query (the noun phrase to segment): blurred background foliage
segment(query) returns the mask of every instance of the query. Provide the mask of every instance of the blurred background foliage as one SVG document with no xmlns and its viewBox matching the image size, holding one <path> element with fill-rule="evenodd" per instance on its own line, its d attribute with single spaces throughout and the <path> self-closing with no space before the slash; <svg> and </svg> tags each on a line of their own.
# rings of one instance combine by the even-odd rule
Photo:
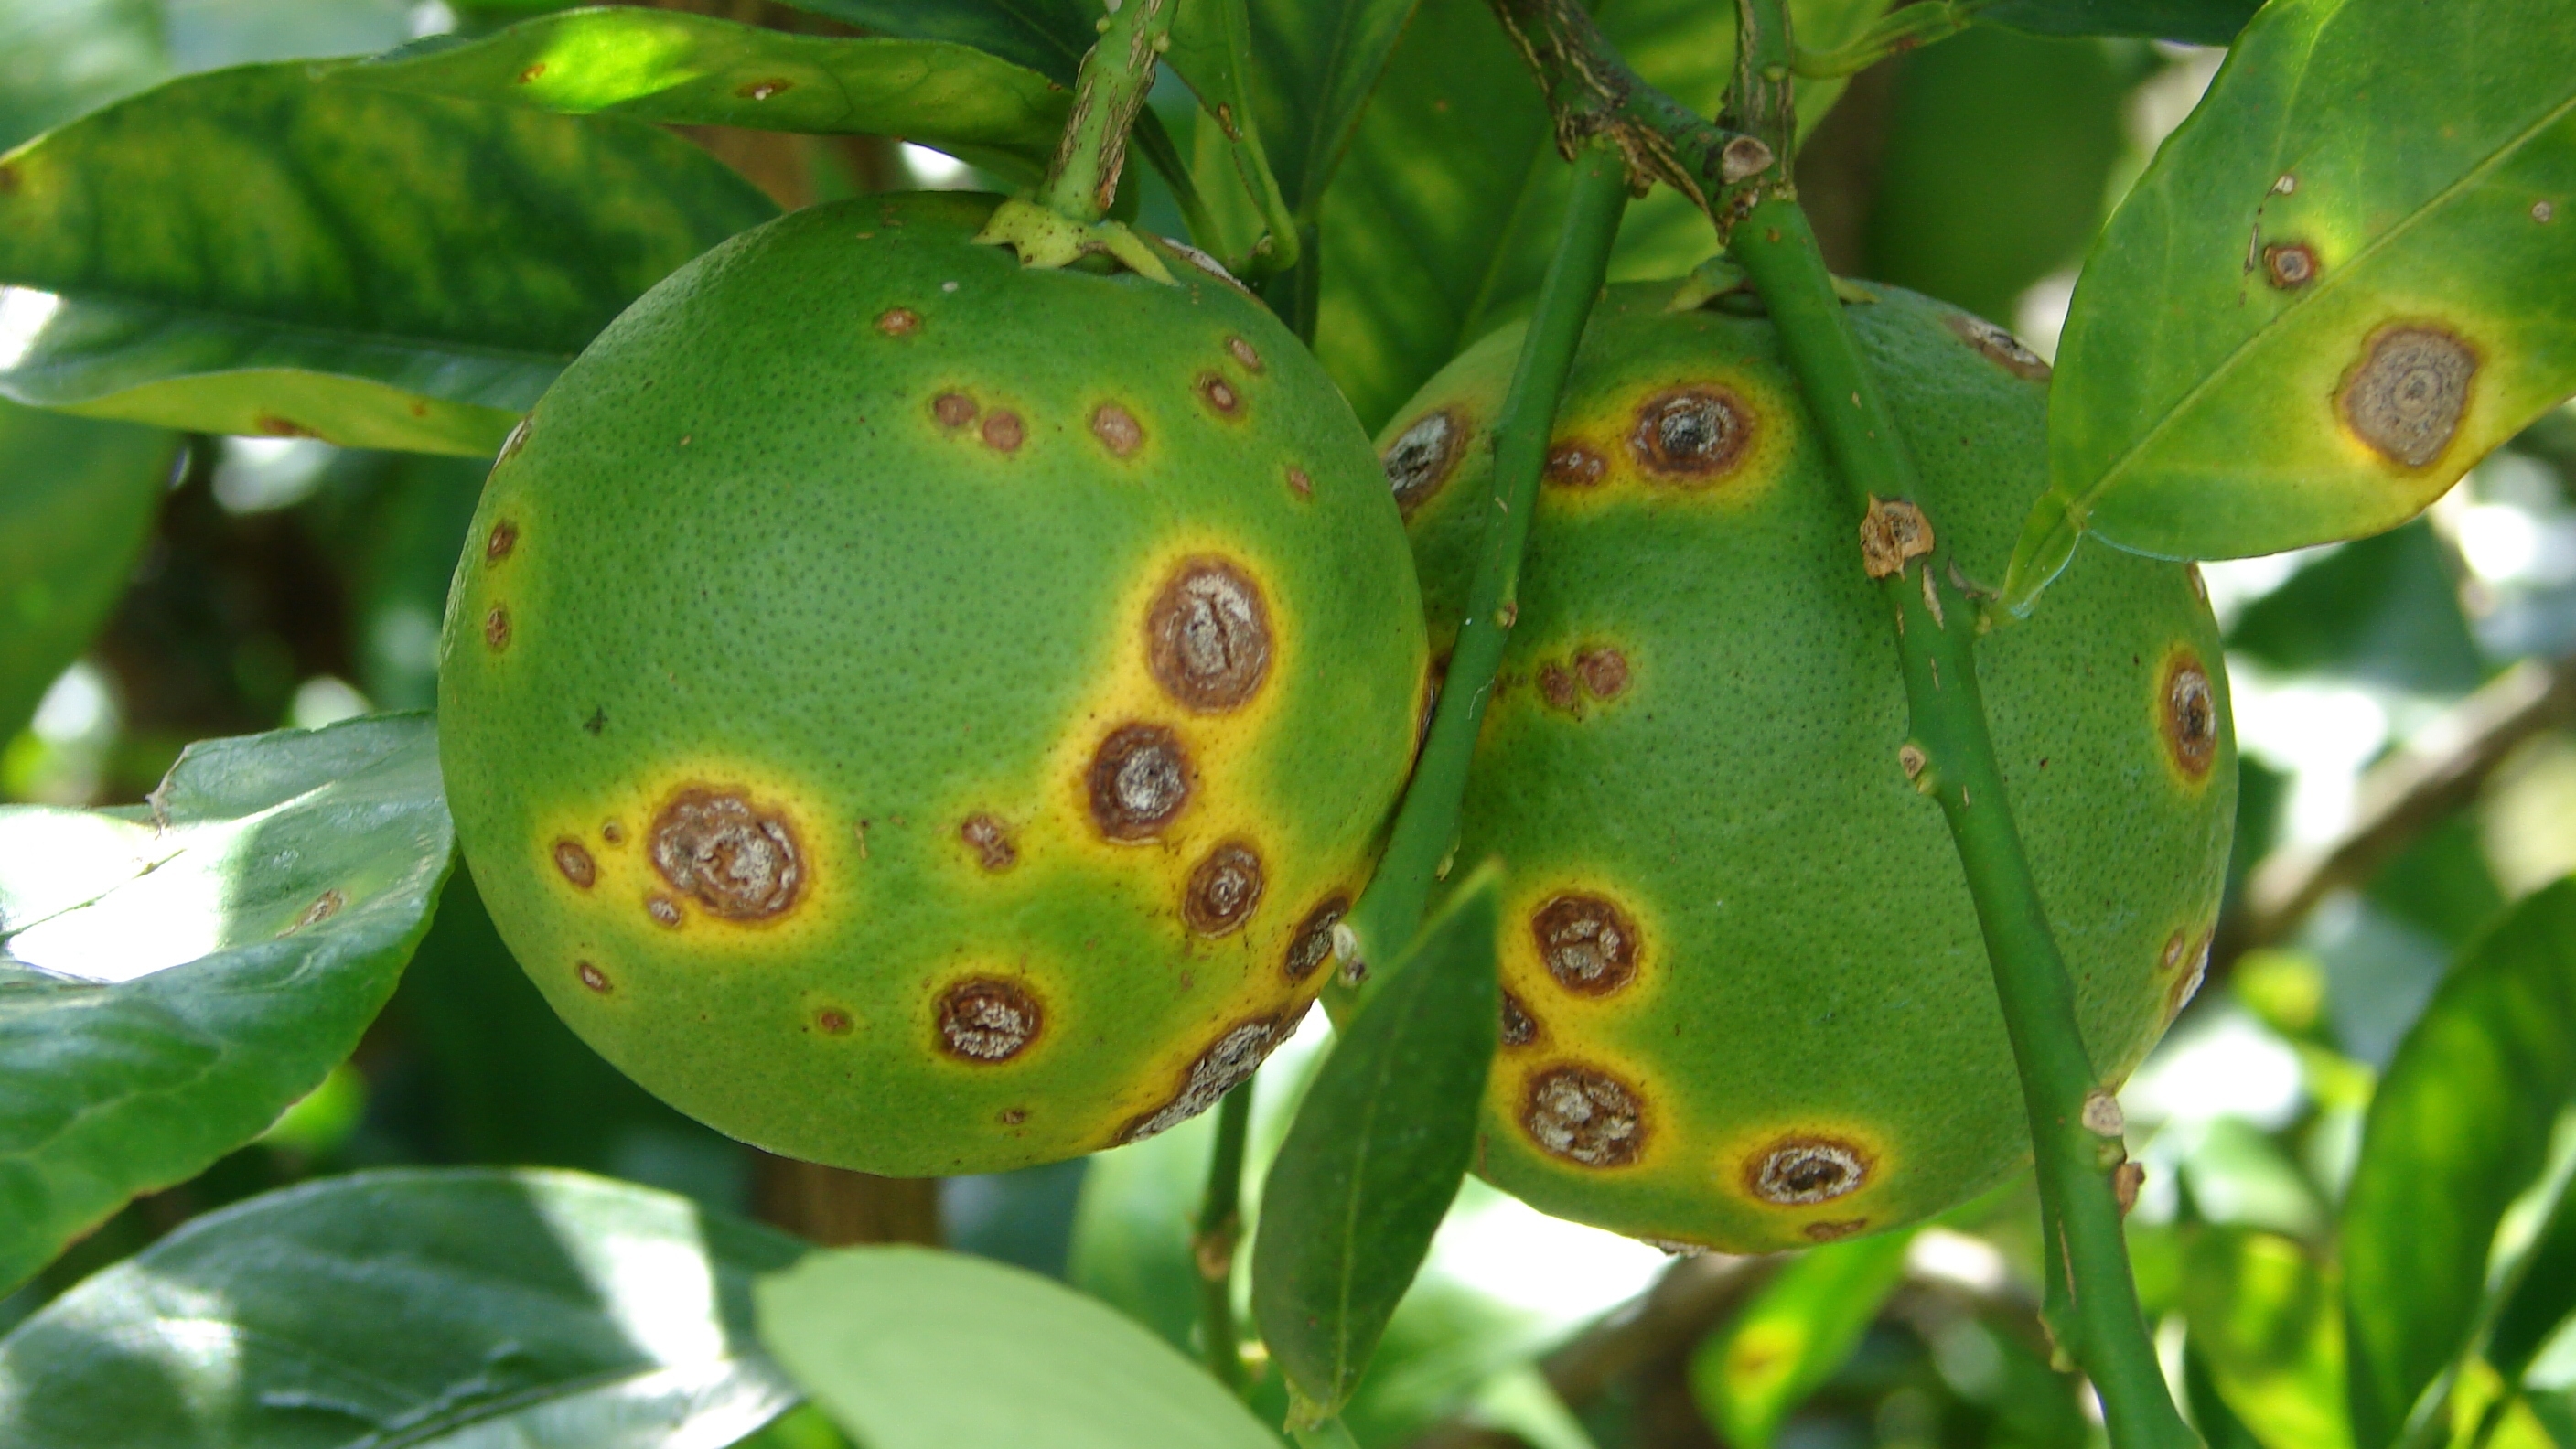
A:
<svg viewBox="0 0 2576 1449">
<path fill-rule="evenodd" d="M 2369 541 L 2205 569 L 2228 639 L 2246 777 L 2230 908 L 2201 995 L 2124 1094 L 2145 1188 L 2130 1226 L 2142 1289 L 2174 1377 L 2212 1446 L 2346 1443 L 2335 1229 L 2376 1081 L 2459 954 L 2511 903 L 2576 869 L 2576 418 L 2563 408 L 2483 465 L 2423 520 Z M 1348 1419 L 1366 1446 L 2074 1446 L 2100 1440 L 2087 1394 L 2055 1372 L 2038 1318 L 2035 1208 L 2025 1185 L 1914 1233 L 1769 1260 L 1689 1259 L 1544 1218 L 1471 1180 Z M 483 471 L 478 462 L 338 450 L 314 440 L 184 437 L 0 406 L 0 792 L 13 801 L 88 805 L 141 799 L 188 740 L 430 704 L 444 592 Z M 0 1308 L 0 1328 L 197 1213 L 313 1175 L 391 1163 L 557 1163 L 667 1187 L 829 1241 L 934 1240 L 1064 1277 L 1193 1353 L 1198 1285 L 1187 1233 L 1209 1149 L 1209 1119 L 1103 1157 L 995 1177 L 900 1185 L 764 1158 L 665 1109 L 594 1056 L 552 1017 L 509 958 L 460 870 L 396 1000 L 347 1066 L 256 1144 L 121 1213 Z M 1976 31 L 1859 75 L 1807 145 L 1799 180 L 1838 269 L 1891 280 L 1978 310 L 2049 352 L 2087 239 L 2216 69 L 2217 51 Z M 486 28 L 553 6 L 527 0 L 0 0 L 0 147 L 171 75 L 248 61 L 373 52 L 425 34 Z M 691 136 L 790 206 L 873 188 L 979 185 L 969 167 L 897 140 L 795 138 L 700 130 Z M 2576 1449 L 2576 1339 L 2542 1324 L 2516 1339 L 2528 1396 L 2496 1413 L 2496 1371 L 2472 1360 L 2452 1398 L 2461 1438 Z M 1320 1020 L 1260 1077 L 1253 1163 L 1275 1148 L 1321 1032 Z M 2546 1201 L 2576 1165 L 2576 1133 L 2560 1122 L 2539 1187 L 2508 1212 L 2493 1257 L 2500 1273 L 2541 1230 Z M 801 29 L 851 33 L 777 6 L 717 0 L 684 8 Z M 1400 47 L 1384 94 L 1418 95 L 1440 46 Z M 1646 0 L 1603 0 L 1605 24 L 1642 8 L 1677 54 L 1695 34 Z M 816 1415 L 799 1414 L 763 1433 L 772 1448 L 838 1442 Z M 1179 234 L 1173 201 L 1151 178 L 1136 183 L 1145 224 Z M 1155 99 L 1187 155 L 1195 107 L 1168 82 Z M 1447 25 L 1460 5 L 1428 0 L 1417 26 Z M 1276 1421 L 1282 1391 L 1268 1374 L 1257 1405 Z"/>
</svg>

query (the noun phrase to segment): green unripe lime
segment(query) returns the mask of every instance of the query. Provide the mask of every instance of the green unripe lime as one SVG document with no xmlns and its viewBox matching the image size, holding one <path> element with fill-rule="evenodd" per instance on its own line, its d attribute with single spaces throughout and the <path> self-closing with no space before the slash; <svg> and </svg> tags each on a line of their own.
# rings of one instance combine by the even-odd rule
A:
<svg viewBox="0 0 2576 1449">
<path fill-rule="evenodd" d="M 1508 863 L 1501 964 L 1506 1006 L 1480 1157 L 1485 1176 L 1544 1210 L 1650 1239 L 1748 1252 L 1797 1246 L 1921 1220 L 2003 1179 L 2028 1158 L 2028 1129 L 1971 901 L 1940 812 L 1909 784 L 1907 713 L 1881 587 L 1865 576 L 1853 510 L 1766 319 L 1718 310 L 1669 311 L 1668 284 L 1613 287 L 1592 316 L 1560 411 L 1520 586 L 1517 621 L 1479 744 L 1457 857 Z M 2220 898 L 2232 824 L 2235 764 L 2217 630 L 2192 568 L 2093 548 L 2083 554 L 2030 621 L 1979 640 L 1980 683 L 2019 824 L 2075 984 L 2079 1018 L 2103 1083 L 2124 1079 L 2196 984 Z M 1999 579 L 2028 506 L 2044 489 L 2045 366 L 1989 325 L 1892 288 L 1877 303 L 1846 307 L 1923 475 L 1917 503 L 1971 580 Z M 1381 451 L 1408 517 L 1437 649 L 1454 636 L 1490 479 L 1490 436 L 1521 338 L 1517 327 L 1482 341 L 1431 381 L 1386 430 Z M 1978 627 L 1954 602 L 1945 627 Z"/>
<path fill-rule="evenodd" d="M 641 298 L 564 373 L 496 464 L 450 599 L 440 691 L 446 783 L 469 864 L 504 938 L 561 1016 L 610 1060 L 687 1113 L 772 1151 L 886 1174 L 974 1173 L 1060 1158 L 1146 1135 L 1207 1106 L 1286 1034 L 1323 982 L 1331 925 L 1360 887 L 1409 762 L 1427 650 L 1405 542 L 1370 443 L 1319 367 L 1252 297 L 1172 250 L 1176 280 L 1022 268 L 1007 249 L 971 244 L 991 197 L 874 197 L 802 211 L 724 244 Z"/>
</svg>

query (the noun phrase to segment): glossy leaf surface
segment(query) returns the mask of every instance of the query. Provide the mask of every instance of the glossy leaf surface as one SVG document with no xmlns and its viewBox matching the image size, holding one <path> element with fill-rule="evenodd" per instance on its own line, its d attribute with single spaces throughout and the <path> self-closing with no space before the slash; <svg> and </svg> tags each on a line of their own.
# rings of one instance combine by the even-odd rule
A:
<svg viewBox="0 0 2576 1449">
<path fill-rule="evenodd" d="M 1432 373 L 1488 331 L 1524 313 L 1536 294 L 1571 187 L 1571 169 L 1558 156 L 1537 86 L 1483 0 L 1421 0 L 1351 141 L 1321 219 L 1318 353 L 1366 426 L 1375 431 Z M 1638 74 L 1704 115 L 1714 112 L 1732 75 L 1734 8 L 1696 0 L 1605 0 L 1591 9 Z M 1680 275 L 1716 250 L 1709 222 L 1679 194 L 1661 188 L 1629 206 L 1609 275 L 1612 281 Z M 1803 45 L 1827 50 L 1855 38 L 1885 8 L 1883 0 L 1791 0 L 1792 23 Z M 1841 92 L 1842 81 L 1801 82 L 1798 89 L 1802 123 L 1811 128 Z"/>
<path fill-rule="evenodd" d="M 2341 1408 L 2345 1357 L 2335 1277 L 2293 1239 L 2242 1229 L 2201 1227 L 2185 1243 L 2181 1299 L 2191 1341 L 2227 1408 L 2266 1449 L 2345 1449 L 2354 1442 Z"/>
<path fill-rule="evenodd" d="M 1033 70 L 1070 88 L 1076 78 L 1081 59 L 1096 38 L 1092 23 L 1104 13 L 1104 7 L 1081 0 L 788 0 L 794 8 L 835 19 L 877 34 L 965 45 Z"/>
<path fill-rule="evenodd" d="M 1372 982 L 1310 1087 L 1266 1180 L 1252 1261 L 1254 1316 L 1293 1393 L 1322 1415 L 1334 1412 L 1350 1397 L 1455 1195 L 1472 1156 L 1481 1095 L 1496 1045 L 1500 996 L 1495 974 L 1499 869 L 1489 865 L 1467 881 L 1379 982 Z"/>
<path fill-rule="evenodd" d="M 2563 1184 L 2555 1207 L 2516 1271 L 2519 1279 L 2500 1307 L 2483 1354 L 2508 1383 L 2516 1383 L 2560 1326 L 2576 1313 L 2576 1193 Z"/>
<path fill-rule="evenodd" d="M 1689 1373 L 1694 1397 L 1726 1442 L 1747 1449 L 1771 1449 L 1790 1414 L 1843 1365 L 1902 1278 L 1912 1233 L 1892 1233 L 1816 1248 L 1796 1258 L 1721 1332 L 1710 1336 L 1693 1354 Z"/>
<path fill-rule="evenodd" d="M 705 1213 L 683 1197 L 572 1172 L 460 1170 L 368 1172 L 266 1195 L 194 1222 L 132 1259 L 83 1282 L 0 1342 L 0 1435 L 15 1449 L 572 1449 L 717 1449 L 745 1436 L 792 1404 L 795 1390 L 755 1349 L 749 1302 L 752 1275 L 792 1264 L 804 1246 L 778 1233 Z"/>
<path fill-rule="evenodd" d="M 870 1247 L 812 1254 L 790 1271 L 763 1279 L 756 1290 L 761 1336 L 775 1356 L 836 1422 L 871 1449 L 956 1449 L 960 1446 L 1044 1445 L 1049 1449 L 1276 1449 L 1277 1440 L 1213 1379 L 1144 1329 L 1090 1298 L 1023 1270 L 956 1254 L 906 1247 Z"/>
<path fill-rule="evenodd" d="M 13 1286 L 135 1194 L 182 1181 L 256 1136 L 346 1057 L 392 991 L 452 861 L 452 830 L 440 789 L 434 728 L 424 716 L 395 716 L 192 745 L 147 806 L 96 812 L 32 806 L 0 808 L 0 1286 Z"/>
<path fill-rule="evenodd" d="M 0 622 L 0 740 L 24 727 L 50 682 L 82 653 L 122 591 L 160 503 L 178 440 L 169 432 L 51 414 L 0 402 Z"/>
<path fill-rule="evenodd" d="M 2422 510 L 2481 456 L 2576 389 L 2576 41 L 2556 0 L 2501 0 L 2476 6 L 2427 6 L 2411 0 L 2278 0 L 2247 28 L 2208 93 L 2114 214 L 2087 263 L 2064 330 L 2051 409 L 2051 493 L 2034 515 L 2004 590 L 2022 608 L 2068 558 L 2079 529 L 2117 546 L 2164 557 L 2232 558 L 2383 531 Z"/>
<path fill-rule="evenodd" d="M 2228 45 L 2259 8 L 2263 0 L 2001 0 L 1977 14 L 1980 21 L 2038 34 L 2131 36 L 2214 45 Z"/>
<path fill-rule="evenodd" d="M 250 66 L 172 81 L 53 131 L 0 161 L 0 282 L 18 323 L 11 355 L 0 357 L 0 393 L 26 403 L 203 431 L 318 436 L 345 444 L 457 454 L 489 453 L 560 368 L 635 296 L 702 249 L 775 213 L 759 192 L 699 149 L 644 124 L 609 118 L 585 120 L 315 83 L 301 64 Z"/>
<path fill-rule="evenodd" d="M 787 132 L 896 135 L 925 145 L 1009 153 L 1036 168 L 1052 153 L 1071 95 L 1039 73 L 964 45 L 932 40 L 800 36 L 678 11 L 616 8 L 580 10 L 534 19 L 474 41 L 430 40 L 329 74 L 338 83 L 577 114 L 607 113 L 670 124 L 713 124 Z"/>
<path fill-rule="evenodd" d="M 2455 1359 L 2478 1321 L 2491 1245 L 2504 1209 L 2542 1170 L 2554 1121 L 2576 1095 L 2576 881 L 2562 881 L 2526 899 L 2447 978 L 2401 1045 L 2371 1103 L 2359 1158 L 2344 1204 L 2342 1241 L 2353 1364 L 2350 1393 L 2354 1443 L 2366 1449 L 2392 1443 L 2420 1393 Z"/>
</svg>

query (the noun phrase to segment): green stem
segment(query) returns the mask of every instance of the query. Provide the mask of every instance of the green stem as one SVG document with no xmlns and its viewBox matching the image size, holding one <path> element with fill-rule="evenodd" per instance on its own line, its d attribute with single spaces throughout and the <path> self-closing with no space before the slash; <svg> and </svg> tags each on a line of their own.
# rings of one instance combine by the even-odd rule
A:
<svg viewBox="0 0 2576 1449">
<path fill-rule="evenodd" d="M 1080 64 L 1075 97 L 1063 136 L 1035 199 L 1057 214 L 1081 223 L 1099 222 L 1111 210 L 1123 165 L 1128 134 L 1151 86 L 1172 19 L 1173 0 L 1125 0 L 1102 25 L 1099 39 Z"/>
<path fill-rule="evenodd" d="M 1453 842 L 1476 738 L 1517 610 L 1517 584 L 1557 406 L 1628 200 L 1627 164 L 1616 149 L 1595 145 L 1576 159 L 1573 193 L 1495 431 L 1490 503 L 1475 574 L 1433 722 L 1376 876 L 1346 922 L 1356 940 L 1355 962 L 1393 957 L 1420 926 L 1439 865 Z"/>
<path fill-rule="evenodd" d="M 1192 1254 L 1200 1282 L 1200 1324 L 1203 1354 L 1213 1375 L 1239 1397 L 1248 1392 L 1249 1380 L 1242 1357 L 1233 1301 L 1233 1266 L 1241 1228 L 1241 1194 L 1253 1085 L 1249 1079 L 1228 1092 L 1218 1105 L 1216 1137 L 1201 1207 L 1192 1234 Z"/>
<path fill-rule="evenodd" d="M 1139 111 L 1130 141 L 1168 185 L 1192 243 L 1211 252 L 1219 247 L 1219 229 L 1191 173 L 1187 159 L 1180 155 L 1173 137 L 1151 109 Z"/>
</svg>

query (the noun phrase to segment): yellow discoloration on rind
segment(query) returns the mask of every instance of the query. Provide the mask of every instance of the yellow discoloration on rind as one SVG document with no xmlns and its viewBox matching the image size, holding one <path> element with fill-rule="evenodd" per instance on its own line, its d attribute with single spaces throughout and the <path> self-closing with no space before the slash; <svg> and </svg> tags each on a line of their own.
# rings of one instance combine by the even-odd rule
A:
<svg viewBox="0 0 2576 1449">
<path fill-rule="evenodd" d="M 1688 1104 L 1678 1099 L 1639 1058 L 1605 1043 L 1559 1028 L 1560 1014 L 1533 1007 L 1533 1015 L 1543 1023 L 1540 1037 L 1527 1048 L 1496 1057 L 1485 1092 L 1491 1132 L 1507 1124 L 1516 1153 L 1576 1180 L 1656 1176 L 1676 1165 L 1692 1132 Z M 1532 1140 L 1521 1115 L 1533 1080 L 1567 1066 L 1605 1074 L 1622 1083 L 1638 1101 L 1643 1142 L 1632 1161 L 1612 1165 L 1589 1165 L 1554 1155 Z M 1553 1005 L 1562 1005 L 1567 994 L 1556 990 Z"/>
<path fill-rule="evenodd" d="M 1642 495 L 1674 507 L 1740 509 L 1762 502 L 1784 470 L 1785 460 L 1798 445 L 1795 404 L 1772 380 L 1738 367 L 1668 368 L 1623 380 L 1622 387 L 1597 396 L 1571 397 L 1558 417 L 1550 448 L 1577 443 L 1604 461 L 1599 481 L 1581 487 L 1542 486 L 1540 505 L 1543 514 L 1560 511 L 1575 517 L 1614 505 L 1632 505 Z M 1629 444 L 1642 408 L 1670 392 L 1695 388 L 1721 389 L 1737 398 L 1750 413 L 1751 437 L 1727 468 L 1704 477 L 1664 476 L 1641 466 Z"/>
<path fill-rule="evenodd" d="M 1498 968 L 1502 985 L 1520 997 L 1532 1015 L 1569 1050 L 1589 1050 L 1596 1044 L 1586 1033 L 1618 1030 L 1621 1024 L 1652 1013 L 1668 988 L 1658 945 L 1665 927 L 1652 902 L 1611 875 L 1580 869 L 1548 869 L 1535 862 L 1516 875 L 1503 909 Z M 1628 919 L 1636 933 L 1633 974 L 1625 984 L 1602 995 L 1574 991 L 1562 985 L 1548 968 L 1532 925 L 1538 914 L 1555 898 L 1568 894 L 1594 896 L 1610 902 Z"/>
</svg>

